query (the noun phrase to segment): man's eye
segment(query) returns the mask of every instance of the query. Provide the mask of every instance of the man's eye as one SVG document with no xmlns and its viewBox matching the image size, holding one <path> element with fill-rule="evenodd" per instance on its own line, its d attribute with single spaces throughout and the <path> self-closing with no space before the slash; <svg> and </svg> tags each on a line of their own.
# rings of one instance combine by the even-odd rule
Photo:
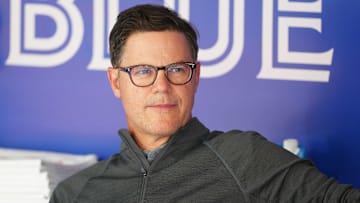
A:
<svg viewBox="0 0 360 203">
<path fill-rule="evenodd" d="M 180 73 L 185 72 L 185 68 L 183 67 L 170 67 L 169 69 L 168 67 L 168 72 L 173 73 Z"/>
<path fill-rule="evenodd" d="M 134 68 L 132 74 L 135 75 L 148 75 L 152 73 L 153 72 L 151 68 Z"/>
</svg>

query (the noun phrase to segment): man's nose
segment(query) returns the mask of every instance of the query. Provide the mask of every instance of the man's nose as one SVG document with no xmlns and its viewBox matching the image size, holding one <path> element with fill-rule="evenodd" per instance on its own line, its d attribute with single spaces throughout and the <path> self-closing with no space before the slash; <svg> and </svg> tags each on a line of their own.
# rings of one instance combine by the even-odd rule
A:
<svg viewBox="0 0 360 203">
<path fill-rule="evenodd" d="M 162 91 L 167 90 L 170 86 L 171 85 L 166 76 L 166 74 L 165 70 L 158 70 L 157 77 L 153 85 L 156 89 Z"/>
</svg>

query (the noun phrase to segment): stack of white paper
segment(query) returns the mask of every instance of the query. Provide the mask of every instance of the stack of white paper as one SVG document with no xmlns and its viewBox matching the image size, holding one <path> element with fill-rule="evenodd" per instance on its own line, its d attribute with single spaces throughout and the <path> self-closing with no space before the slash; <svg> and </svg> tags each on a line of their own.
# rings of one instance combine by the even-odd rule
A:
<svg viewBox="0 0 360 203">
<path fill-rule="evenodd" d="M 0 202 L 9 202 L 13 203 L 20 202 L 35 202 L 37 203 L 48 202 L 52 191 L 60 181 L 89 166 L 97 162 L 97 157 L 94 155 L 77 155 L 40 151 L 20 150 L 0 148 Z"/>
</svg>

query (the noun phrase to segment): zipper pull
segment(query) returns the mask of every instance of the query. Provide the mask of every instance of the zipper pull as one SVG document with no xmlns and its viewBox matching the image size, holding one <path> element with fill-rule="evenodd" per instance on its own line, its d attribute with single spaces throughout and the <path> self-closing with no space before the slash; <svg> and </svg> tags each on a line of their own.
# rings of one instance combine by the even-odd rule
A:
<svg viewBox="0 0 360 203">
<path fill-rule="evenodd" d="M 147 175 L 147 171 L 143 168 L 141 168 L 141 172 L 144 177 L 148 176 Z"/>
</svg>

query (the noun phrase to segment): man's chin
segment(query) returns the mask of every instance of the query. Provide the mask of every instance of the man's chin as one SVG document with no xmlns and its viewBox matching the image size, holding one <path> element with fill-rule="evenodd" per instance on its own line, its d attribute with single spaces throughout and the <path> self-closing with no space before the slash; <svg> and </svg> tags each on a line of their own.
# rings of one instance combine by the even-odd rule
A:
<svg viewBox="0 0 360 203">
<path fill-rule="evenodd" d="M 152 117 L 150 125 L 147 127 L 151 128 L 153 133 L 161 136 L 170 136 L 173 134 L 180 128 L 184 125 L 185 125 L 184 120 L 180 119 L 177 116 L 179 115 L 171 115 L 168 114 L 164 115 L 157 115 Z M 176 118 L 178 119 L 173 119 Z"/>
<path fill-rule="evenodd" d="M 164 137 L 173 135 L 180 127 L 181 126 L 160 126 L 162 127 L 158 126 L 160 127 L 156 129 L 154 129 L 153 133 L 159 136 Z"/>
</svg>

